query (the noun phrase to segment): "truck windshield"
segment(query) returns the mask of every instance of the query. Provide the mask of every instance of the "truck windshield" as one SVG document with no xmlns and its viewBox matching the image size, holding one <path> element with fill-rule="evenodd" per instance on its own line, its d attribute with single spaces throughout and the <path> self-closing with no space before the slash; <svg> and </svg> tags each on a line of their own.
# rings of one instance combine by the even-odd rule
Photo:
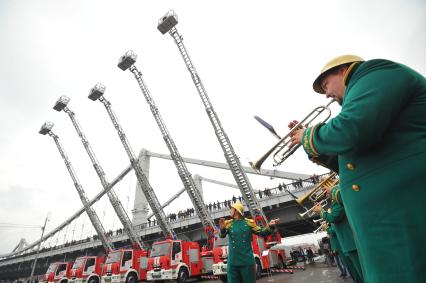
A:
<svg viewBox="0 0 426 283">
<path fill-rule="evenodd" d="M 170 251 L 171 243 L 169 242 L 165 243 L 157 244 L 153 244 L 150 256 L 151 257 L 155 257 L 167 255 L 171 252 Z"/>
<path fill-rule="evenodd" d="M 56 263 L 52 263 L 52 265 L 51 263 L 47 271 L 45 272 L 48 274 L 55 271 L 57 265 Z"/>
<path fill-rule="evenodd" d="M 227 246 L 228 244 L 228 234 L 225 238 L 215 237 L 214 246 L 214 247 L 218 247 Z"/>
<path fill-rule="evenodd" d="M 72 267 L 72 269 L 77 269 L 81 268 L 84 263 L 84 260 L 86 259 L 82 258 L 77 258 Z"/>
<path fill-rule="evenodd" d="M 121 252 L 112 252 L 114 253 L 109 253 L 106 261 L 107 265 L 109 263 L 119 262 L 121 257 Z"/>
</svg>

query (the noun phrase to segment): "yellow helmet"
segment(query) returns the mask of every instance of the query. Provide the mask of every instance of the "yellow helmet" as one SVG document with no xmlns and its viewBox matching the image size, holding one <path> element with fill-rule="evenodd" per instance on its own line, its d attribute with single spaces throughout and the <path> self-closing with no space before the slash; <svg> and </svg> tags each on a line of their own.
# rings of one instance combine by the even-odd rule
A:
<svg viewBox="0 0 426 283">
<path fill-rule="evenodd" d="M 358 56 L 354 55 L 343 55 L 333 59 L 326 64 L 321 71 L 319 75 L 315 80 L 313 84 L 313 88 L 315 92 L 319 93 L 324 94 L 325 92 L 322 87 L 321 84 L 323 77 L 324 73 L 334 68 L 344 64 L 356 62 L 361 62 L 365 61 L 364 59 Z"/>
<path fill-rule="evenodd" d="M 240 202 L 235 202 L 231 207 L 235 209 L 237 211 L 242 215 L 244 214 L 244 207 L 242 203 Z"/>
</svg>

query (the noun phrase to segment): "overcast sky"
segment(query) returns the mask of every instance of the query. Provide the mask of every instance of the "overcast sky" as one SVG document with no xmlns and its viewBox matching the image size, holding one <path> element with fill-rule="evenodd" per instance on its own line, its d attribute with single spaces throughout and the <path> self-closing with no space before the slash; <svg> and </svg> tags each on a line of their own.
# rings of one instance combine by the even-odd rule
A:
<svg viewBox="0 0 426 283">
<path fill-rule="evenodd" d="M 170 9 L 174 9 L 179 17 L 178 29 L 225 129 L 243 164 L 258 158 L 277 141 L 252 118 L 257 114 L 272 124 L 280 134 L 285 134 L 288 121 L 303 117 L 316 106 L 327 103 L 326 99 L 313 92 L 311 84 L 326 61 L 341 54 L 358 54 L 366 59 L 385 58 L 404 63 L 423 74 L 426 70 L 425 42 L 426 5 L 423 1 L 142 1 L 10 1 L 0 0 L 0 160 L 0 254 L 10 252 L 22 236 L 32 243 L 40 236 L 40 229 L 12 229 L 2 223 L 42 225 L 48 211 L 52 214 L 46 231 L 53 229 L 82 206 L 68 173 L 52 139 L 37 133 L 44 120 L 52 121 L 80 181 L 90 199 L 101 190 L 101 185 L 68 117 L 53 110 L 52 106 L 60 95 L 68 95 L 71 99 L 69 106 L 76 115 L 110 181 L 128 165 L 128 159 L 103 106 L 86 98 L 93 84 L 101 82 L 107 86 L 106 96 L 110 101 L 134 150 L 138 152 L 142 148 L 161 153 L 168 153 L 158 128 L 132 74 L 117 68 L 118 59 L 129 48 L 138 54 L 137 67 L 143 72 L 145 81 L 181 154 L 186 157 L 224 162 L 223 155 L 201 101 L 172 38 L 159 32 L 156 28 L 158 19 Z M 149 178 L 162 203 L 183 187 L 172 162 L 152 159 Z M 301 149 L 278 170 L 311 174 L 325 171 L 309 162 Z M 136 178 L 130 174 L 115 188 L 127 211 L 132 209 Z M 74 239 L 94 232 L 87 220 L 82 217 L 70 226 L 66 236 L 58 235 L 59 241 Z M 95 207 L 107 230 L 121 227 L 104 197 Z M 236 193 L 232 189 L 204 183 L 205 202 L 228 198 Z M 230 172 L 190 165 L 190 173 L 234 183 Z M 259 188 L 277 185 L 280 180 L 250 176 L 253 186 Z M 185 195 L 165 211 L 175 211 L 192 206 Z M 268 160 L 264 167 L 272 169 L 272 162 Z M 334 116 L 340 108 L 333 106 Z"/>
</svg>

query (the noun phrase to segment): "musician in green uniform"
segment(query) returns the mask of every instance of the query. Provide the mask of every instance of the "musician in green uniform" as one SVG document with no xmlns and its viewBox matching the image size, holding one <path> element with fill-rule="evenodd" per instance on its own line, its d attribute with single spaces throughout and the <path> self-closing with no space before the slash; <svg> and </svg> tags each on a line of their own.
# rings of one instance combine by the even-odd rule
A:
<svg viewBox="0 0 426 283">
<path fill-rule="evenodd" d="M 420 256 L 426 252 L 426 223 L 423 209 L 426 192 L 425 178 L 426 172 L 426 80 L 424 76 L 404 65 L 383 59 L 365 61 L 360 57 L 352 55 L 343 55 L 328 62 L 312 85 L 315 91 L 337 100 L 342 105 L 341 112 L 326 123 L 295 131 L 292 137 L 292 145 L 302 144 L 305 151 L 312 156 L 323 155 L 338 156 L 341 195 L 347 216 L 358 245 L 358 252 L 365 282 L 369 283 L 382 282 L 426 282 L 426 261 Z"/>
<path fill-rule="evenodd" d="M 330 242 L 331 250 L 333 253 L 335 261 L 341 273 L 340 277 L 344 277 L 343 278 L 347 276 L 347 264 L 344 259 L 343 254 L 341 251 L 341 248 L 337 238 L 334 226 L 332 223 L 328 223 L 328 224 L 324 221 L 326 231 L 329 237 Z"/>
<path fill-rule="evenodd" d="M 320 215 L 327 223 L 332 223 L 340 246 L 340 255 L 347 267 L 355 283 L 364 282 L 363 278 L 355 242 L 352 230 L 346 217 L 344 207 L 336 200 L 339 198 L 340 190 L 338 186 L 336 186 L 331 189 L 330 195 L 331 202 L 330 211 L 325 211 L 320 205 L 314 206 L 314 211 Z"/>
<path fill-rule="evenodd" d="M 236 202 L 231 207 L 230 212 L 231 220 L 220 219 L 219 223 L 220 227 L 220 232 L 219 236 L 223 238 L 227 235 L 229 236 L 227 270 L 227 275 L 228 283 L 253 283 L 256 281 L 255 272 L 255 261 L 251 242 L 252 238 L 252 233 L 262 236 L 266 236 L 272 234 L 274 226 L 278 223 L 279 219 L 272 219 L 264 229 L 257 226 L 254 220 L 245 218 L 244 215 L 244 207 L 240 202 Z"/>
</svg>

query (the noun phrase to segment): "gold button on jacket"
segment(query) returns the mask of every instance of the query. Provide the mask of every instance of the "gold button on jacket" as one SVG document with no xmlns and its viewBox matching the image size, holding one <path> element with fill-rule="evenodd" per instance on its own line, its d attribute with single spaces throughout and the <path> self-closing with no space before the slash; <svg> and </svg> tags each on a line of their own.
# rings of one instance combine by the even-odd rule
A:
<svg viewBox="0 0 426 283">
<path fill-rule="evenodd" d="M 355 184 L 353 186 L 352 184 L 352 189 L 357 192 L 360 191 L 360 186 Z"/>
<path fill-rule="evenodd" d="M 353 170 L 355 169 L 355 166 L 351 163 L 347 163 L 346 167 L 348 168 L 346 169 Z"/>
</svg>

